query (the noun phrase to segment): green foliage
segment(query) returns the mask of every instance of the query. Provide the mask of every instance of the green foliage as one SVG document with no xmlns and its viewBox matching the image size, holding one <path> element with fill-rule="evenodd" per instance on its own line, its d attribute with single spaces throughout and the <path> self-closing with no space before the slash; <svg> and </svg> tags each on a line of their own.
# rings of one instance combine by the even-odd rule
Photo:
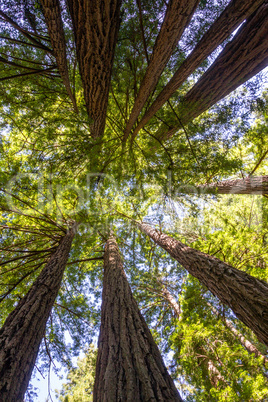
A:
<svg viewBox="0 0 268 402">
<path fill-rule="evenodd" d="M 86 352 L 84 358 L 78 358 L 77 363 L 77 367 L 70 370 L 67 376 L 68 383 L 63 384 L 62 390 L 57 392 L 60 401 L 65 402 L 86 402 L 94 400 L 92 395 L 95 375 L 95 370 L 97 354 L 97 351 L 92 344 Z"/>
<path fill-rule="evenodd" d="M 232 196 L 199 198 L 180 193 L 180 185 L 197 185 L 252 172 L 257 165 L 256 174 L 267 174 L 266 146 L 267 142 L 267 93 L 263 93 L 263 84 L 261 74 L 241 87 L 164 143 L 158 140 L 159 131 L 178 123 L 175 111 L 179 110 L 180 101 L 213 61 L 228 39 L 200 65 L 138 135 L 133 143 L 122 144 L 125 127 L 142 81 L 165 14 L 166 1 L 142 1 L 142 12 L 140 16 L 137 2 L 123 2 L 120 29 L 115 54 L 104 136 L 95 140 L 91 137 L 74 42 L 74 34 L 68 8 L 62 8 L 69 76 L 80 112 L 76 114 L 57 69 L 40 3 L 34 0 L 0 0 L 0 8 L 41 43 L 38 47 L 4 18 L 0 18 L 1 85 L 0 90 L 0 192 L 1 230 L 0 245 L 1 325 L 17 303 L 27 292 L 72 222 L 79 223 L 60 291 L 48 321 L 37 364 L 38 370 L 45 372 L 56 360 L 69 369 L 68 382 L 59 394 L 62 401 L 90 401 L 91 397 L 96 351 L 91 347 L 74 370 L 71 361 L 96 338 L 100 322 L 103 246 L 111 229 L 115 232 L 124 260 L 127 276 L 144 315 L 162 352 L 189 401 L 261 401 L 267 398 L 267 386 L 261 359 L 249 354 L 222 322 L 221 315 L 231 320 L 235 327 L 264 353 L 265 349 L 248 330 L 162 250 L 158 248 L 137 231 L 131 219 L 151 221 L 191 245 L 263 280 L 267 280 L 267 228 L 268 204 L 266 198 Z M 142 113 L 148 108 L 215 19 L 228 4 L 227 0 L 208 1 L 202 0 L 164 70 Z M 213 385 L 208 365 L 209 360 L 213 362 L 225 380 Z M 180 322 L 163 292 L 167 288 L 182 310 Z M 208 302 L 219 312 L 216 316 L 208 306 Z M 24 76 L 35 69 L 44 71 Z"/>
</svg>

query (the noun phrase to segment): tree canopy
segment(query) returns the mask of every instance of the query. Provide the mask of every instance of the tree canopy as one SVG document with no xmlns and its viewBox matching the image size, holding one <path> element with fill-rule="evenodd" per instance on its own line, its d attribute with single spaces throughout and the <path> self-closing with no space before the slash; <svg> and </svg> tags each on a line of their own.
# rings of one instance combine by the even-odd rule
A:
<svg viewBox="0 0 268 402">
<path fill-rule="evenodd" d="M 268 1 L 259 0 L 179 1 L 63 0 L 0 0 L 0 190 L 1 234 L 0 241 L 1 325 L 24 297 L 58 249 L 66 233 L 75 224 L 77 229 L 57 297 L 48 318 L 35 369 L 44 372 L 57 361 L 70 371 L 69 378 L 73 384 L 84 363 L 80 361 L 78 371 L 72 371 L 73 358 L 95 341 L 100 327 L 104 247 L 112 231 L 116 239 L 130 286 L 178 389 L 185 400 L 263 400 L 268 397 L 266 348 L 251 330 L 237 318 L 236 312 L 225 305 L 178 262 L 139 230 L 144 220 L 178 241 L 225 263 L 263 283 L 267 284 L 267 174 L 267 69 Z M 233 195 L 219 195 L 222 187 Z M 66 396 L 70 386 L 66 386 L 60 399 Z M 90 368 L 90 393 L 93 388 Z M 34 397 L 29 387 L 28 398 Z M 258 192 L 252 183 L 259 183 Z"/>
</svg>

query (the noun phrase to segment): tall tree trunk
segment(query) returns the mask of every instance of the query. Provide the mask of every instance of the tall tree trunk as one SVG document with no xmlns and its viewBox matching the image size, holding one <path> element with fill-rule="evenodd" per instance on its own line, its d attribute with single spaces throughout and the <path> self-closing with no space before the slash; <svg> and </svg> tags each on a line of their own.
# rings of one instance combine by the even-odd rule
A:
<svg viewBox="0 0 268 402">
<path fill-rule="evenodd" d="M 254 345 L 239 332 L 234 326 L 231 321 L 227 319 L 218 313 L 218 312 L 213 306 L 209 304 L 209 306 L 215 315 L 217 315 L 222 321 L 226 327 L 230 329 L 233 334 L 237 337 L 242 345 L 249 353 L 253 354 L 257 357 L 262 357 L 265 364 L 268 364 L 268 359 L 260 352 L 258 348 Z"/>
<path fill-rule="evenodd" d="M 191 187 L 183 186 L 182 192 L 187 193 L 194 193 L 227 194 L 257 194 L 259 195 L 268 194 L 268 176 L 251 176 L 244 179 L 227 180 L 216 183 L 213 183 L 206 185 L 194 187 L 190 186 Z"/>
<path fill-rule="evenodd" d="M 150 107 L 134 131 L 134 136 L 136 135 L 172 95 L 194 71 L 235 29 L 263 3 L 263 0 L 247 1 L 249 0 L 232 0 L 218 18 L 212 25 L 195 47 L 191 53 L 181 65 Z"/>
<path fill-rule="evenodd" d="M 248 274 L 233 267 L 214 257 L 191 248 L 151 227 L 149 224 L 138 224 L 141 230 L 150 237 L 153 241 L 164 249 L 205 286 L 225 304 L 229 306 L 240 320 L 252 330 L 261 342 L 268 346 L 268 284 Z"/>
<path fill-rule="evenodd" d="M 161 128 L 157 134 L 162 140 L 169 138 L 179 129 L 194 119 L 255 75 L 267 66 L 268 62 L 267 49 L 268 23 L 268 1 L 266 0 L 249 18 L 241 27 L 231 42 L 226 45 L 226 46 L 211 66 L 203 75 L 190 91 L 186 95 L 178 108 L 179 123 L 175 123 L 175 126 L 167 132 L 163 133 Z"/>
<path fill-rule="evenodd" d="M 75 112 L 78 112 L 76 101 L 75 97 L 71 89 L 68 70 L 66 51 L 66 45 L 64 32 L 62 20 L 61 16 L 61 12 L 59 0 L 41 0 L 42 9 L 48 29 L 49 34 L 53 50 L 56 60 L 58 68 L 67 92 L 73 104 Z"/>
<path fill-rule="evenodd" d="M 159 33 L 157 37 L 151 57 L 137 96 L 129 119 L 127 123 L 124 135 L 124 140 L 126 140 L 142 109 L 151 93 L 155 88 L 162 73 L 176 46 L 184 30 L 190 21 L 193 14 L 200 0 L 170 0 L 168 4 L 164 20 Z"/>
<path fill-rule="evenodd" d="M 90 124 L 91 135 L 95 138 L 102 136 L 104 131 L 110 83 L 115 49 L 120 23 L 120 12 L 121 0 L 67 0 L 72 18 L 78 62 L 84 90 L 84 95 L 88 116 L 92 121 Z"/>
<path fill-rule="evenodd" d="M 111 237 L 106 244 L 104 256 L 104 272 L 102 301 L 101 326 L 98 344 L 98 352 L 95 383 L 93 400 L 97 402 L 108 401 L 129 401 L 182 401 L 175 387 L 173 382 L 166 369 L 159 351 L 145 321 L 140 312 L 129 286 L 123 269 L 123 265 L 115 239 Z"/>
<path fill-rule="evenodd" d="M 0 331 L 0 400 L 7 402 L 22 402 L 29 382 L 38 352 L 39 347 L 45 331 L 46 323 L 58 293 L 64 271 L 68 258 L 71 245 L 75 232 L 75 225 L 62 239 L 57 249 L 48 262 L 26 295 L 20 301 L 16 307 L 9 315 Z"/>
</svg>

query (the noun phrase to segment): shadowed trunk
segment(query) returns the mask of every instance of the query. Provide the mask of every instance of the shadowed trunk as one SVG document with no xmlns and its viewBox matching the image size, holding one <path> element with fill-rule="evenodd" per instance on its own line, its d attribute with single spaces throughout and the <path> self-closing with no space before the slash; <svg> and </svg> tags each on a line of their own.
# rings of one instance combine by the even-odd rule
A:
<svg viewBox="0 0 268 402">
<path fill-rule="evenodd" d="M 74 235 L 75 231 L 74 226 L 62 239 L 57 249 L 48 262 L 26 295 L 21 299 L 16 307 L 9 315 L 0 331 L 0 396 L 1 401 L 10 402 L 22 402 L 28 385 L 35 362 L 40 344 L 45 332 L 46 323 L 49 316 L 58 293 Z"/>
<path fill-rule="evenodd" d="M 61 12 L 59 0 L 41 0 L 42 9 L 48 29 L 48 31 L 59 71 L 67 92 L 73 104 L 75 112 L 78 112 L 75 97 L 71 89 L 69 78 L 68 68 L 67 64 L 66 47 L 64 31 L 61 16 Z"/>
<path fill-rule="evenodd" d="M 98 344 L 98 352 L 95 383 L 94 388 L 94 402 L 126 401 L 130 402 L 145 401 L 182 401 L 164 364 L 159 351 L 134 299 L 123 269 L 123 265 L 115 239 L 111 237 L 106 244 L 104 258 L 104 275 L 103 284 L 101 326 Z"/>
<path fill-rule="evenodd" d="M 182 193 L 193 193 L 216 194 L 254 194 L 261 195 L 268 194 L 268 176 L 252 176 L 244 179 L 227 180 L 216 183 L 213 183 L 206 185 L 194 187 L 195 186 L 182 186 Z"/>
<path fill-rule="evenodd" d="M 173 94 L 194 71 L 235 29 L 263 3 L 263 0 L 247 1 L 249 0 L 232 0 L 219 17 L 213 24 L 198 43 L 192 52 L 182 64 L 161 92 L 145 114 L 135 130 L 133 134 L 135 136 Z"/>
<path fill-rule="evenodd" d="M 124 137 L 124 141 L 126 140 L 142 109 L 151 93 L 155 88 L 162 73 L 174 50 L 184 30 L 189 23 L 194 12 L 200 0 L 170 0 L 168 4 L 164 20 L 159 33 L 157 37 L 149 63 L 143 79 L 125 130 Z"/>
<path fill-rule="evenodd" d="M 91 120 L 90 125 L 91 134 L 94 138 L 102 136 L 104 131 L 109 91 L 115 48 L 120 22 L 120 12 L 121 0 L 67 0 L 69 7 L 73 24 L 77 55 L 84 92 L 84 97 L 88 115 Z"/>
<path fill-rule="evenodd" d="M 268 3 L 266 0 L 249 19 L 241 27 L 231 42 L 226 45 L 226 46 L 211 66 L 203 75 L 190 91 L 186 95 L 178 108 L 179 122 L 171 129 L 167 132 L 164 132 L 162 127 L 157 134 L 157 138 L 166 139 L 171 137 L 174 133 L 194 119 L 255 75 L 267 66 L 268 62 L 267 47 L 268 25 L 267 21 L 268 17 Z"/>
<path fill-rule="evenodd" d="M 150 237 L 153 241 L 164 249 L 184 267 L 189 273 L 195 277 L 225 304 L 229 306 L 240 320 L 252 330 L 261 342 L 268 346 L 268 284 L 248 274 L 233 267 L 214 257 L 191 248 L 151 227 L 150 225 L 142 223 L 138 225 L 143 232 Z"/>
</svg>

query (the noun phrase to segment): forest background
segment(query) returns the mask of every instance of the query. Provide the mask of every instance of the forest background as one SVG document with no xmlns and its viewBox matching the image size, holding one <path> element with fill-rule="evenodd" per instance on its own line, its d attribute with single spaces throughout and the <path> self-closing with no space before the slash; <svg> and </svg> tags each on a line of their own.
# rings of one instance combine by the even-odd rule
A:
<svg viewBox="0 0 268 402">
<path fill-rule="evenodd" d="M 46 324 L 33 374 L 45 375 L 51 368 L 64 367 L 69 371 L 71 385 L 65 386 L 61 393 L 62 400 L 90 400 L 93 386 L 95 353 L 89 347 L 98 335 L 100 325 L 104 246 L 112 230 L 116 238 L 129 284 L 183 400 L 203 401 L 261 401 L 268 397 L 267 372 L 267 346 L 223 303 L 162 248 L 140 230 L 139 223 L 145 222 L 187 245 L 222 261 L 260 280 L 267 281 L 267 175 L 267 17 L 267 1 L 155 1 L 94 1 L 87 7 L 85 1 L 1 0 L 0 5 L 0 85 L 0 108 L 1 140 L 0 144 L 1 272 L 1 325 L 27 293 L 59 245 L 61 239 L 75 222 L 79 224 L 72 245 L 58 294 Z M 89 353 L 85 371 L 73 371 L 72 367 L 81 350 Z M 39 400 L 33 381 L 26 392 L 27 400 Z"/>
</svg>

